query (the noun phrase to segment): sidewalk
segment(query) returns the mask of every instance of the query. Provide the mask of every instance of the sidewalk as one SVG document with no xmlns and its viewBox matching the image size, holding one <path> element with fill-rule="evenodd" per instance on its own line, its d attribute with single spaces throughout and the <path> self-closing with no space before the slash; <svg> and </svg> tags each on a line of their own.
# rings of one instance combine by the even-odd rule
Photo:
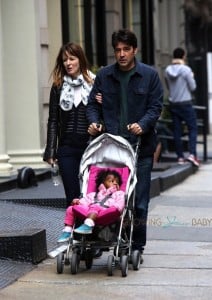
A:
<svg viewBox="0 0 212 300">
<path fill-rule="evenodd" d="M 212 289 L 211 279 L 212 275 L 212 237 L 211 233 L 212 219 L 212 187 L 211 183 L 212 165 L 212 159 L 206 163 L 201 165 L 199 171 L 185 179 L 182 183 L 164 191 L 158 196 L 151 198 L 148 225 L 148 240 L 144 255 L 144 262 L 139 271 L 129 270 L 127 278 L 122 278 L 120 271 L 117 267 L 114 276 L 108 278 L 106 269 L 108 252 L 100 258 L 95 260 L 91 270 L 85 270 L 83 262 L 77 275 L 71 275 L 69 267 L 65 267 L 63 274 L 57 275 L 55 259 L 48 259 L 35 266 L 24 263 L 16 263 L 15 267 L 20 273 L 17 281 L 0 290 L 0 297 L 5 300 L 14 299 L 20 300 L 31 299 L 82 299 L 122 299 L 125 293 L 128 299 L 163 299 L 211 299 Z M 29 206 L 2 201 L 0 210 L 7 211 L 8 205 L 13 207 L 12 214 L 14 220 L 12 226 L 17 229 L 20 213 L 22 217 L 22 225 L 27 226 L 36 217 L 36 226 L 38 223 L 47 230 L 47 237 L 48 249 L 53 248 L 62 226 L 64 209 L 39 207 L 32 206 L 29 212 Z M 7 263 L 7 274 L 0 275 L 6 279 L 8 275 L 12 278 L 14 270 L 14 263 L 9 267 Z M 208 149 L 212 150 L 211 142 Z M 5 214 L 6 219 L 10 217 Z"/>
<path fill-rule="evenodd" d="M 139 271 L 129 270 L 127 278 L 122 278 L 118 268 L 112 277 L 107 277 L 106 265 L 107 253 L 102 257 L 95 260 L 92 270 L 85 270 L 83 263 L 77 275 L 71 275 L 68 267 L 66 267 L 63 274 L 56 274 L 56 261 L 52 259 L 47 259 L 33 270 L 20 278 L 16 282 L 0 291 L 0 297 L 5 300 L 14 299 L 20 300 L 31 299 L 74 299 L 123 299 L 123 295 L 127 294 L 127 299 L 158 299 L 168 300 L 177 299 L 211 299 L 212 289 L 212 237 L 211 233 L 212 219 L 212 187 L 211 182 L 212 164 L 206 164 L 201 166 L 200 170 L 193 175 L 188 177 L 184 182 L 164 192 L 151 200 L 148 231 L 148 241 L 144 256 L 144 262 Z"/>
</svg>

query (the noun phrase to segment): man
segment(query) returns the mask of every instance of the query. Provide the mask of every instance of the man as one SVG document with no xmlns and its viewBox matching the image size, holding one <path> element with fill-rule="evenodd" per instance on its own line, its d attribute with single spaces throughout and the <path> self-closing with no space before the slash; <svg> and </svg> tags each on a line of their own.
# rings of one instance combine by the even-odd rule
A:
<svg viewBox="0 0 212 300">
<path fill-rule="evenodd" d="M 87 117 L 90 125 L 88 130 L 89 134 L 94 136 L 102 132 L 104 126 L 105 132 L 116 135 L 120 135 L 125 138 L 133 145 L 135 145 L 139 136 L 141 136 L 141 145 L 139 151 L 137 169 L 137 176 L 138 182 L 136 186 L 136 197 L 135 202 L 136 218 L 134 226 L 133 243 L 133 250 L 139 250 L 142 255 L 146 240 L 146 230 L 148 211 L 148 207 L 150 196 L 151 173 L 153 162 L 153 157 L 157 143 L 156 138 L 155 125 L 160 115 L 162 109 L 163 95 L 163 89 L 156 70 L 138 61 L 135 57 L 137 50 L 137 37 L 132 31 L 125 29 L 112 33 L 112 44 L 114 51 L 116 63 L 102 68 L 98 73 L 92 90 L 90 94 L 87 109 Z M 95 96 L 101 94 L 102 99 L 99 102 Z"/>
<path fill-rule="evenodd" d="M 197 137 L 197 124 L 195 111 L 192 105 L 192 93 L 196 88 L 196 84 L 193 73 L 190 67 L 185 64 L 185 59 L 186 57 L 184 49 L 180 48 L 176 48 L 173 52 L 173 57 L 172 64 L 168 66 L 165 70 L 165 78 L 169 92 L 170 110 L 172 116 L 174 128 L 173 129 L 175 146 L 176 152 L 178 159 L 178 164 L 184 164 L 185 160 L 183 149 L 183 144 L 181 139 L 182 135 L 182 120 L 187 125 L 189 137 L 189 150 L 190 154 L 187 158 L 194 166 L 199 167 L 199 163 L 197 157 L 196 149 Z"/>
</svg>

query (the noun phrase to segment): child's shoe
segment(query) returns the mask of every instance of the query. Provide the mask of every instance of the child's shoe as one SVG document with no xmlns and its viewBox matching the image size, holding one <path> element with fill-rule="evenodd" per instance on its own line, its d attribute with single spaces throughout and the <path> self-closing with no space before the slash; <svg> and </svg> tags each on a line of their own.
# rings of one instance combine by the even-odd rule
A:
<svg viewBox="0 0 212 300">
<path fill-rule="evenodd" d="M 70 239 L 71 235 L 71 232 L 64 232 L 66 231 L 62 232 L 62 233 L 57 242 L 60 243 L 66 242 Z"/>
<path fill-rule="evenodd" d="M 82 225 L 75 229 L 74 228 L 74 232 L 81 234 L 91 234 L 93 229 L 94 228 L 85 224 L 82 224 Z"/>
</svg>

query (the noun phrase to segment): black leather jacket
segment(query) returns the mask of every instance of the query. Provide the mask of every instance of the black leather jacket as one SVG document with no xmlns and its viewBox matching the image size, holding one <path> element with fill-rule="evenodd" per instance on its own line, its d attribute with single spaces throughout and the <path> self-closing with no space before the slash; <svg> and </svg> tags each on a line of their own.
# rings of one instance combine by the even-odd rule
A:
<svg viewBox="0 0 212 300">
<path fill-rule="evenodd" d="M 60 108 L 59 103 L 61 89 L 53 85 L 50 92 L 49 115 L 48 121 L 47 132 L 47 141 L 45 150 L 43 160 L 46 161 L 51 158 L 56 159 L 57 150 L 58 146 L 69 145 L 73 146 L 75 148 L 85 149 L 87 145 L 89 137 L 87 131 L 88 125 L 86 117 L 86 108 L 81 102 L 77 108 L 73 107 L 70 111 L 65 111 Z"/>
</svg>

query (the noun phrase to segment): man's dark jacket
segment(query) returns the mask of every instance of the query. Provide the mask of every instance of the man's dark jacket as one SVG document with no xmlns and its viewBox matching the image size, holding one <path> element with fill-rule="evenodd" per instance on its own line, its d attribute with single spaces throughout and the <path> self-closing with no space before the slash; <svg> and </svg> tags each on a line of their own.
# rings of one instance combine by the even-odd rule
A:
<svg viewBox="0 0 212 300">
<path fill-rule="evenodd" d="M 131 77 L 127 88 L 128 114 L 128 125 L 137 122 L 141 127 L 143 131 L 141 138 L 141 144 L 139 156 L 143 157 L 150 156 L 155 152 L 157 142 L 156 135 L 155 126 L 162 110 L 163 96 L 163 88 L 157 72 L 154 68 L 139 62 L 136 60 L 135 72 Z M 105 132 L 116 135 L 119 135 L 120 101 L 120 85 L 118 71 L 118 65 L 117 63 L 107 66 L 101 69 L 97 74 L 93 88 L 90 94 L 86 113 L 89 124 L 94 123 L 104 123 L 105 128 Z M 133 145 L 137 142 L 137 137 L 131 134 L 128 141 Z M 95 98 L 96 93 L 102 93 L 102 104 L 99 104 Z"/>
</svg>

